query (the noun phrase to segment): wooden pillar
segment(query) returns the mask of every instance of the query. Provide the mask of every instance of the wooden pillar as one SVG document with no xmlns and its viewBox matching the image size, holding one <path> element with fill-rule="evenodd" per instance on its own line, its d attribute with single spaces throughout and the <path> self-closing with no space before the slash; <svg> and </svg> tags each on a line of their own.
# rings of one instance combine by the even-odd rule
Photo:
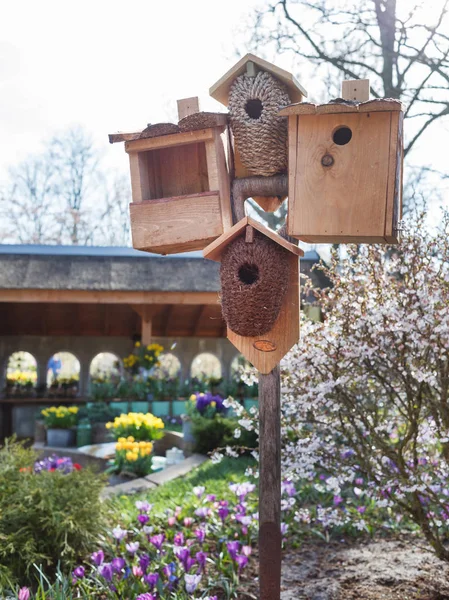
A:
<svg viewBox="0 0 449 600">
<path fill-rule="evenodd" d="M 278 364 L 269 374 L 259 374 L 259 457 L 260 461 L 259 488 L 259 566 L 260 600 L 280 600 L 281 562 L 281 546 L 282 542 L 280 526 L 281 522 L 281 441 L 280 410 L 280 368 Z"/>
<path fill-rule="evenodd" d="M 142 345 L 148 345 L 151 343 L 152 333 L 152 320 L 151 316 L 143 315 L 142 317 L 141 340 Z"/>
</svg>

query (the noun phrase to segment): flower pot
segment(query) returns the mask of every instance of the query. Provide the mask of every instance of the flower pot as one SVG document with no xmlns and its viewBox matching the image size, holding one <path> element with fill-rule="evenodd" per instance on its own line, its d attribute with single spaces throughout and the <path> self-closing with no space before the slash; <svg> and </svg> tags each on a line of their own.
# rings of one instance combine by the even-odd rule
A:
<svg viewBox="0 0 449 600">
<path fill-rule="evenodd" d="M 47 431 L 47 446 L 54 447 L 70 447 L 75 446 L 76 438 L 76 429 L 58 429 L 48 428 Z"/>
</svg>

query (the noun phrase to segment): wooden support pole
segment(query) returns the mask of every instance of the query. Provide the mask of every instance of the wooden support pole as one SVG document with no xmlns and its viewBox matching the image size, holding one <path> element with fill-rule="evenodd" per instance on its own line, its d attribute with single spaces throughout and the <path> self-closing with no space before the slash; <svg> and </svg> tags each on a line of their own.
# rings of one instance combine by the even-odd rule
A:
<svg viewBox="0 0 449 600">
<path fill-rule="evenodd" d="M 281 439 L 280 412 L 280 368 L 278 364 L 269 374 L 259 374 L 259 453 L 260 463 L 259 486 L 259 568 L 260 600 L 280 600 L 281 564 L 281 545 L 282 541 L 280 528 L 281 520 Z"/>
</svg>

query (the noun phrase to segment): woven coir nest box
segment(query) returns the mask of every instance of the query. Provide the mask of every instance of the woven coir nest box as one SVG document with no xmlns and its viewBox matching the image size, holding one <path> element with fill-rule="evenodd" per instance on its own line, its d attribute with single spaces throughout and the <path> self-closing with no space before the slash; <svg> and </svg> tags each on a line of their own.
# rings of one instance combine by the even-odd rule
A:
<svg viewBox="0 0 449 600">
<path fill-rule="evenodd" d="M 223 317 L 228 327 L 228 338 L 253 365 L 263 373 L 269 373 L 285 354 L 299 340 L 299 258 L 303 253 L 301 249 L 285 240 L 276 233 L 249 217 L 245 217 L 230 230 L 204 249 L 203 254 L 207 258 L 221 262 L 221 300 Z"/>
<path fill-rule="evenodd" d="M 288 160 L 287 140 L 288 136 L 287 120 L 279 116 L 279 111 L 292 102 L 300 102 L 307 93 L 292 74 L 252 54 L 247 54 L 216 83 L 210 89 L 210 95 L 228 108 L 234 145 L 235 177 L 260 176 L 270 176 L 287 172 Z M 264 210 L 272 211 L 278 208 L 283 199 L 276 201 L 272 198 L 256 197 L 255 199 Z"/>
<path fill-rule="evenodd" d="M 360 102 L 342 100 L 319 106 L 307 103 L 295 104 L 284 109 L 279 113 L 289 118 L 289 181 L 288 234 L 309 243 L 398 243 L 401 215 L 403 143 L 403 115 L 401 102 L 394 100 L 378 100 Z"/>
<path fill-rule="evenodd" d="M 110 135 L 110 142 L 125 141 L 125 149 L 129 156 L 133 202 L 130 206 L 130 211 L 133 248 L 161 254 L 168 254 L 202 249 L 232 226 L 229 174 L 221 136 L 227 127 L 227 114 L 198 112 L 198 98 L 178 100 L 179 124 L 163 123 L 149 126 L 140 133 Z"/>
</svg>

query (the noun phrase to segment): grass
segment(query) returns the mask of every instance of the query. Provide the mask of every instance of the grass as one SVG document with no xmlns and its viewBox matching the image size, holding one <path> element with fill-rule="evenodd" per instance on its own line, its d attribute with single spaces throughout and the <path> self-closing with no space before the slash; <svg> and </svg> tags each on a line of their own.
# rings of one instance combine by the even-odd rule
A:
<svg viewBox="0 0 449 600">
<path fill-rule="evenodd" d="M 207 494 L 216 494 L 218 499 L 224 499 L 232 494 L 229 489 L 230 484 L 244 481 L 248 479 L 245 475 L 247 468 L 254 466 L 255 462 L 253 458 L 243 456 L 238 459 L 224 458 L 219 464 L 208 461 L 185 476 L 166 483 L 157 488 L 130 496 L 122 496 L 111 499 L 112 507 L 122 513 L 126 512 L 135 513 L 134 504 L 136 500 L 146 500 L 154 506 L 153 511 L 158 513 L 166 510 L 185 505 L 187 497 L 192 494 L 192 489 L 197 486 L 205 486 Z"/>
</svg>

